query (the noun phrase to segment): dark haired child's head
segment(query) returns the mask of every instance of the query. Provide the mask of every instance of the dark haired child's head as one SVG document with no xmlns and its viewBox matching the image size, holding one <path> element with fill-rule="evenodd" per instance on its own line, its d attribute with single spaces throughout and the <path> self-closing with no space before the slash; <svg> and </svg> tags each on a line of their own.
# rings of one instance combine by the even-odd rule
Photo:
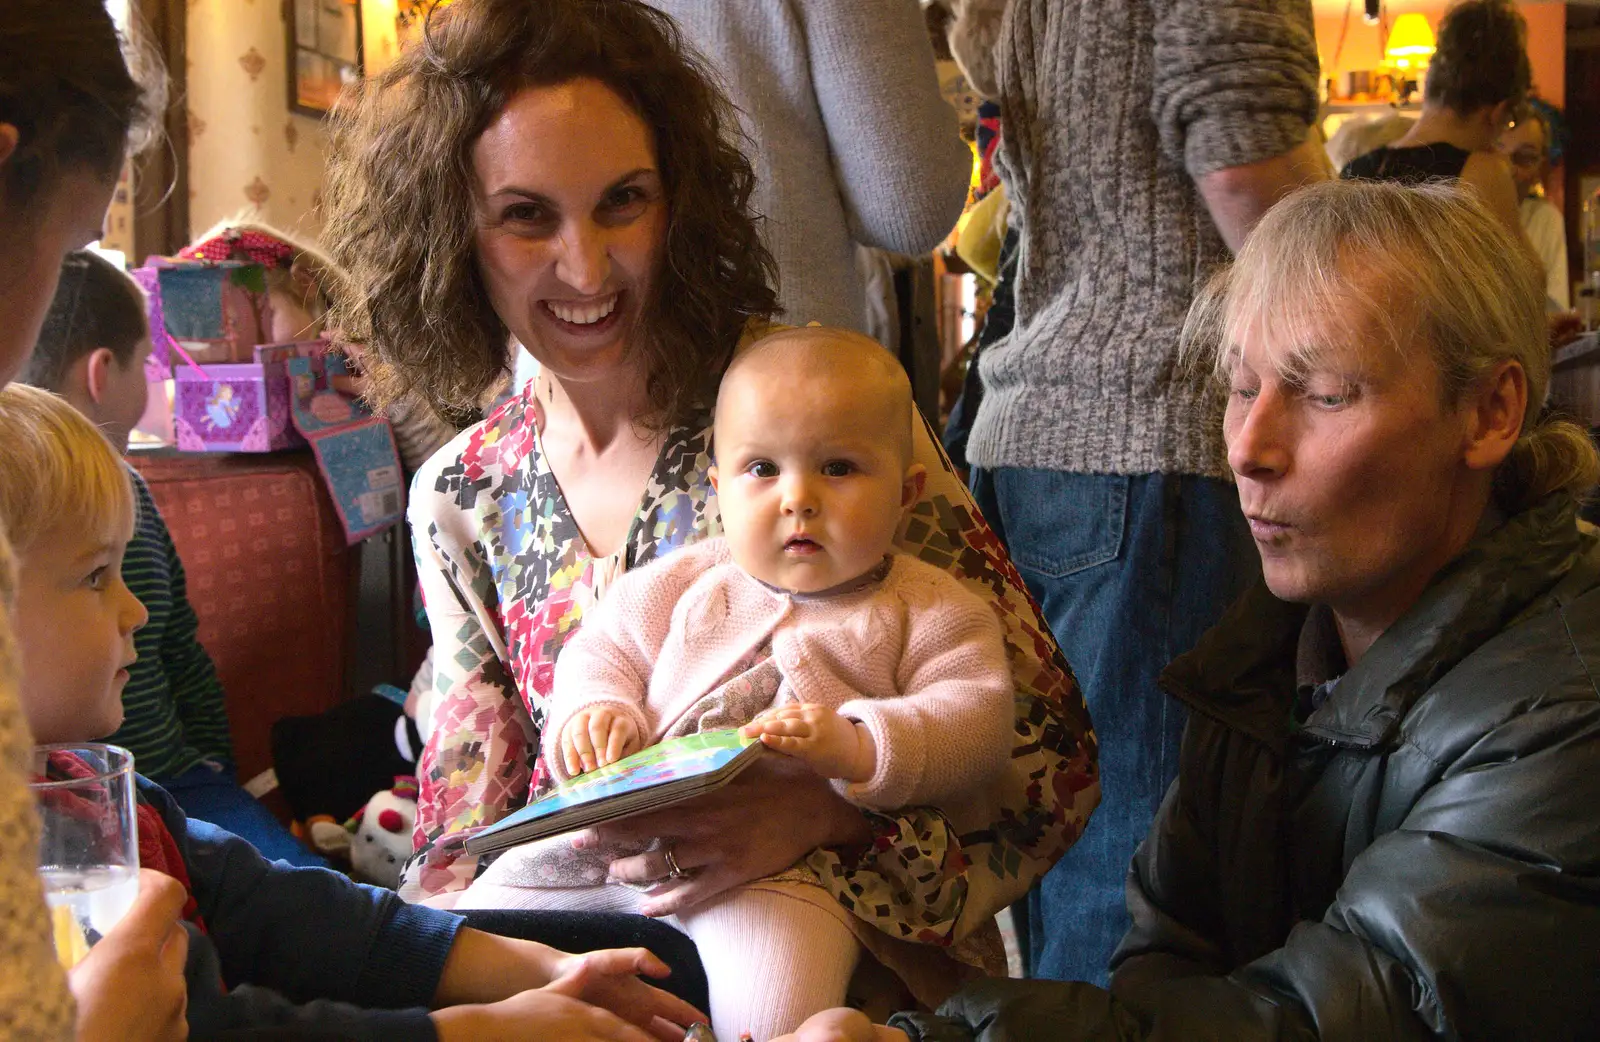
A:
<svg viewBox="0 0 1600 1042">
<path fill-rule="evenodd" d="M 148 395 L 144 366 L 151 348 L 143 293 L 131 278 L 110 262 L 89 251 L 73 251 L 64 261 L 56 294 L 45 317 L 34 352 L 20 377 L 23 382 L 57 393 L 97 425 L 118 451 L 125 451 L 130 431 L 144 413 Z"/>
<path fill-rule="evenodd" d="M 744 571 L 771 585 L 797 592 L 819 592 L 868 574 L 890 550 L 906 509 L 922 494 L 925 469 L 913 461 L 914 410 L 910 383 L 899 362 L 874 340 L 848 330 L 806 327 L 781 330 L 761 339 L 734 358 L 722 380 L 716 404 L 714 481 L 724 530 L 733 559 Z"/>
<path fill-rule="evenodd" d="M 21 700 L 36 742 L 69 742 L 99 739 L 114 732 L 122 720 L 121 693 L 135 655 L 132 636 L 148 620 L 147 612 L 122 581 L 121 564 L 136 521 L 136 505 L 128 471 L 120 456 L 88 420 L 63 399 L 42 389 L 16 384 L 0 389 L 0 443 L 6 447 L 0 462 L 0 526 L 11 538 L 19 565 L 14 623 L 22 661 Z"/>
</svg>

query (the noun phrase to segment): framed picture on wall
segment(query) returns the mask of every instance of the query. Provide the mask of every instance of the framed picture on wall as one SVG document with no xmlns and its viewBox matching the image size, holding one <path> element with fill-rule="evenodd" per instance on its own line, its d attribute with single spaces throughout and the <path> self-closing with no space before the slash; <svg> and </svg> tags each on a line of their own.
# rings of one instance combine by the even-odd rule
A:
<svg viewBox="0 0 1600 1042">
<path fill-rule="evenodd" d="M 360 77 L 362 66 L 362 35 L 361 0 L 284 0 L 287 29 L 288 61 L 288 101 L 291 111 L 314 117 L 326 116 L 344 87 Z"/>
</svg>

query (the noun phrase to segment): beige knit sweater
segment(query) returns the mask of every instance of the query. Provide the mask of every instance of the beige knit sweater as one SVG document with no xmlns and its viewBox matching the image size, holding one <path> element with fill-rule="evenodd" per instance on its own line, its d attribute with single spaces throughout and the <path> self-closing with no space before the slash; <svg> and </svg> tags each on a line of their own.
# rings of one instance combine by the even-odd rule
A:
<svg viewBox="0 0 1600 1042">
<path fill-rule="evenodd" d="M 984 394 L 967 447 L 968 458 L 980 467 L 1035 467 L 1081 473 L 1178 473 L 1227 475 L 1220 437 L 1220 394 L 1202 374 L 1179 366 L 1177 337 L 1197 286 L 1228 253 L 1193 183 L 1203 174 L 1284 154 L 1303 141 L 1317 108 L 1318 60 L 1309 0 L 1010 0 L 998 52 L 1003 134 L 998 164 L 1022 238 L 1014 331 L 979 357 Z"/>
<path fill-rule="evenodd" d="M 39 826 L 28 786 L 31 741 L 28 726 L 17 696 L 18 665 L 8 619 L 13 606 L 14 576 L 9 543 L 0 529 L 0 1041 L 15 1042 L 70 1040 L 74 1034 L 74 1010 L 62 968 L 57 961 L 37 872 Z"/>
</svg>

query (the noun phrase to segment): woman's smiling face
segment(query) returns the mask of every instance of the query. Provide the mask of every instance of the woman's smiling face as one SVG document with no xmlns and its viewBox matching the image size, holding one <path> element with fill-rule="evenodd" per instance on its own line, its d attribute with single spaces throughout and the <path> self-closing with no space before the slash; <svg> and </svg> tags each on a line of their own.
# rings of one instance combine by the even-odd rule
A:
<svg viewBox="0 0 1600 1042">
<path fill-rule="evenodd" d="M 580 79 L 549 87 L 527 88 L 515 94 L 472 148 L 477 207 L 476 256 L 492 306 L 510 331 L 553 376 L 573 383 L 615 379 L 620 369 L 640 363 L 630 347 L 641 329 L 664 248 L 668 219 L 666 200 L 651 130 L 622 98 L 598 80 Z"/>
</svg>

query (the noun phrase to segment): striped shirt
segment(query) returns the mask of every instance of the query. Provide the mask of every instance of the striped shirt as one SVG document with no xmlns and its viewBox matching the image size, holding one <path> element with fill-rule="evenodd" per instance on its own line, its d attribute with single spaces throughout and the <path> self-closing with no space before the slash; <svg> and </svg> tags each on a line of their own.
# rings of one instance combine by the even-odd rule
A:
<svg viewBox="0 0 1600 1042">
<path fill-rule="evenodd" d="M 137 656 L 123 694 L 124 723 L 109 741 L 132 750 L 140 773 L 159 782 L 176 777 L 206 760 L 232 764 L 233 757 L 223 690 L 210 657 L 197 639 L 198 620 L 187 598 L 184 569 L 167 528 L 143 479 L 130 468 L 138 502 L 138 524 L 123 561 L 123 578 L 130 591 L 144 604 L 150 621 L 133 637 Z"/>
</svg>

